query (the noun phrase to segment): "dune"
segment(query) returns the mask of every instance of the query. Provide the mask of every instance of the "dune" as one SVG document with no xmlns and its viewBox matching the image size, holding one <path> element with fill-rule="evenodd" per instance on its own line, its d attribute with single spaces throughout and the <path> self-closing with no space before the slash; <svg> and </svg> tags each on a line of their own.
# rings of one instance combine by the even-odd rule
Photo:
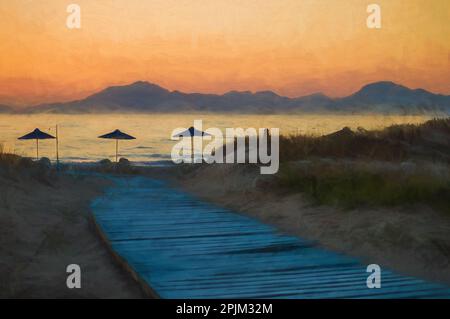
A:
<svg viewBox="0 0 450 319">
<path fill-rule="evenodd" d="M 23 159 L 3 154 L 0 158 L 0 234 L 0 298 L 142 298 L 143 294 L 136 284 L 115 262 L 95 232 L 90 218 L 89 203 L 91 199 L 100 194 L 109 181 L 99 178 L 62 174 Z M 66 267 L 70 264 L 78 264 L 81 268 L 81 289 L 69 289 L 66 285 L 67 274 Z"/>
</svg>

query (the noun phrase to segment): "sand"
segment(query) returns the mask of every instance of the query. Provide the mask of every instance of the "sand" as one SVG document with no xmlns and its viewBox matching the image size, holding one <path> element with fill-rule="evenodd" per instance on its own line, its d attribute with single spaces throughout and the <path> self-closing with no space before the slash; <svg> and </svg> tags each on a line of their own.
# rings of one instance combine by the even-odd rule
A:
<svg viewBox="0 0 450 319">
<path fill-rule="evenodd" d="M 136 282 L 119 267 L 95 231 L 90 217 L 89 204 L 90 200 L 101 194 L 102 190 L 109 182 L 99 178 L 78 176 L 74 177 L 61 174 L 49 179 L 36 178 L 25 173 L 17 174 L 5 173 L 0 169 L 0 298 L 140 298 L 144 296 Z M 68 289 L 66 285 L 66 267 L 70 264 L 78 264 L 81 268 L 81 289 Z"/>
<path fill-rule="evenodd" d="M 299 193 L 291 193 L 271 187 L 267 182 L 271 178 L 259 175 L 258 170 L 246 168 L 242 165 L 206 165 L 199 169 L 179 168 L 172 175 L 177 177 L 172 180 L 174 185 L 180 185 L 185 190 L 203 199 L 255 217 L 266 223 L 274 225 L 282 232 L 316 241 L 324 248 L 358 257 L 366 264 L 375 263 L 405 275 L 415 276 L 432 281 L 450 284 L 450 218 L 444 214 L 436 212 L 428 207 L 422 206 L 368 209 L 360 209 L 348 211 L 332 207 L 314 205 Z"/>
<path fill-rule="evenodd" d="M 314 205 L 300 194 L 289 193 L 270 187 L 270 178 L 260 176 L 258 170 L 239 165 L 208 165 L 200 167 L 188 165 L 180 167 L 141 170 L 142 174 L 169 180 L 175 187 L 179 187 L 205 200 L 230 208 L 237 212 L 250 215 L 276 227 L 282 232 L 316 241 L 325 248 L 358 257 L 367 264 L 376 263 L 400 273 L 434 281 L 450 284 L 450 218 L 425 207 L 362 209 L 346 211 L 331 207 Z M 24 174 L 18 175 L 4 173 L 0 168 L 0 298 L 143 298 L 144 294 L 132 277 L 119 266 L 96 233 L 90 219 L 89 202 L 101 193 L 110 182 L 100 178 L 84 176 L 75 177 L 61 174 L 55 178 L 42 179 Z M 66 285 L 66 266 L 73 263 L 80 264 L 82 271 L 82 289 L 68 289 Z"/>
</svg>

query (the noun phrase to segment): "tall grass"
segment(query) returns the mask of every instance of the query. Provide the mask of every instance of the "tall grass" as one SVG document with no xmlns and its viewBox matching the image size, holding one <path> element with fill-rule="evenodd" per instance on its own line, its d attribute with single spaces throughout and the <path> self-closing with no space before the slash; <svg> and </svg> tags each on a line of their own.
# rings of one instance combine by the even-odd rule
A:
<svg viewBox="0 0 450 319">
<path fill-rule="evenodd" d="M 309 163 L 304 166 L 288 164 L 283 165 L 278 176 L 279 186 L 307 194 L 315 203 L 339 206 L 346 209 L 351 209 L 363 206 L 390 206 L 416 204 L 426 204 L 438 210 L 450 213 L 450 179 L 447 168 L 446 173 L 438 175 L 421 168 L 411 170 L 400 167 L 377 170 L 371 169 L 368 163 L 361 165 L 345 163 Z"/>
<path fill-rule="evenodd" d="M 430 120 L 420 125 L 407 124 L 403 125 L 394 125 L 382 130 L 372 131 L 367 131 L 361 128 L 356 131 L 352 131 L 348 128 L 327 136 L 294 135 L 280 136 L 280 161 L 285 162 L 299 160 L 315 157 L 348 158 L 393 161 L 403 161 L 414 157 L 421 158 L 436 159 L 444 161 L 450 161 L 450 118 Z"/>
<path fill-rule="evenodd" d="M 5 166 L 15 166 L 20 161 L 21 157 L 15 154 L 8 152 L 5 151 L 4 144 L 0 143 L 0 165 Z"/>
<path fill-rule="evenodd" d="M 364 206 L 390 206 L 424 203 L 440 211 L 450 212 L 450 175 L 449 171 L 450 155 L 450 118 L 430 120 L 420 125 L 394 125 L 381 130 L 367 131 L 361 128 L 354 132 L 347 128 L 329 135 L 318 137 L 303 135 L 280 136 L 280 159 L 282 163 L 278 176 L 279 186 L 307 194 L 315 203 L 341 206 L 348 209 Z M 424 161 L 433 168 L 443 165 L 443 169 L 438 174 L 413 163 Z M 375 170 L 376 162 L 385 163 Z"/>
<path fill-rule="evenodd" d="M 57 176 L 55 173 L 54 169 L 47 164 L 48 159 L 43 158 L 39 161 L 35 162 L 29 158 L 22 157 L 13 153 L 5 152 L 3 145 L 0 144 L 0 176 L 9 180 L 16 181 L 22 178 L 30 177 L 47 186 L 53 186 L 53 181 Z"/>
</svg>

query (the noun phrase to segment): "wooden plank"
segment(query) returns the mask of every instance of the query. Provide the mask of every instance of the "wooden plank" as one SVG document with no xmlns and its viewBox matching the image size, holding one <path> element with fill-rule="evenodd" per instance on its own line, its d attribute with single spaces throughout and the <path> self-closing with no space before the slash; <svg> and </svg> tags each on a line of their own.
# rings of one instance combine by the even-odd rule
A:
<svg viewBox="0 0 450 319">
<path fill-rule="evenodd" d="M 444 286 L 397 274 L 387 270 L 382 270 L 382 288 L 369 290 L 366 285 L 366 267 L 355 258 L 322 249 L 313 242 L 279 233 L 272 227 L 246 216 L 203 202 L 188 194 L 168 186 L 162 181 L 141 177 L 121 178 L 115 177 L 115 186 L 110 188 L 106 194 L 92 203 L 93 214 L 98 227 L 107 239 L 113 251 L 124 261 L 131 272 L 163 298 L 437 298 L 450 297 L 450 289 Z"/>
</svg>

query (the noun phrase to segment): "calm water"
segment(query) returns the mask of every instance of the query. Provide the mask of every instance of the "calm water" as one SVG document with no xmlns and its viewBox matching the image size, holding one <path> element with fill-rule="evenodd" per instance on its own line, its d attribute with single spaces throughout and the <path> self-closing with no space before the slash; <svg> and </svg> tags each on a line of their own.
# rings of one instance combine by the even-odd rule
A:
<svg viewBox="0 0 450 319">
<path fill-rule="evenodd" d="M 44 131 L 54 135 L 56 124 L 59 128 L 59 145 L 60 159 L 67 162 L 80 162 L 97 161 L 105 158 L 114 159 L 115 149 L 115 143 L 111 140 L 98 139 L 97 136 L 107 133 L 117 128 L 136 137 L 136 140 L 126 141 L 121 141 L 119 145 L 119 152 L 121 156 L 137 162 L 151 162 L 170 159 L 170 151 L 175 142 L 170 139 L 172 130 L 179 127 L 190 127 L 197 118 L 203 120 L 203 129 L 210 127 L 217 127 L 223 129 L 229 127 L 280 128 L 281 134 L 298 133 L 305 133 L 317 135 L 326 134 L 340 129 L 346 125 L 354 129 L 360 126 L 369 129 L 382 128 L 393 124 L 412 123 L 416 124 L 426 121 L 430 117 L 422 116 L 395 116 L 369 115 L 359 116 L 289 115 L 279 115 L 197 114 L 143 114 L 73 115 L 41 114 L 37 115 L 0 115 L 0 143 L 5 151 L 12 152 L 24 156 L 35 156 L 35 141 L 21 141 L 16 139 L 38 127 Z M 55 159 L 55 140 L 45 140 L 40 142 L 40 155 Z"/>
</svg>

